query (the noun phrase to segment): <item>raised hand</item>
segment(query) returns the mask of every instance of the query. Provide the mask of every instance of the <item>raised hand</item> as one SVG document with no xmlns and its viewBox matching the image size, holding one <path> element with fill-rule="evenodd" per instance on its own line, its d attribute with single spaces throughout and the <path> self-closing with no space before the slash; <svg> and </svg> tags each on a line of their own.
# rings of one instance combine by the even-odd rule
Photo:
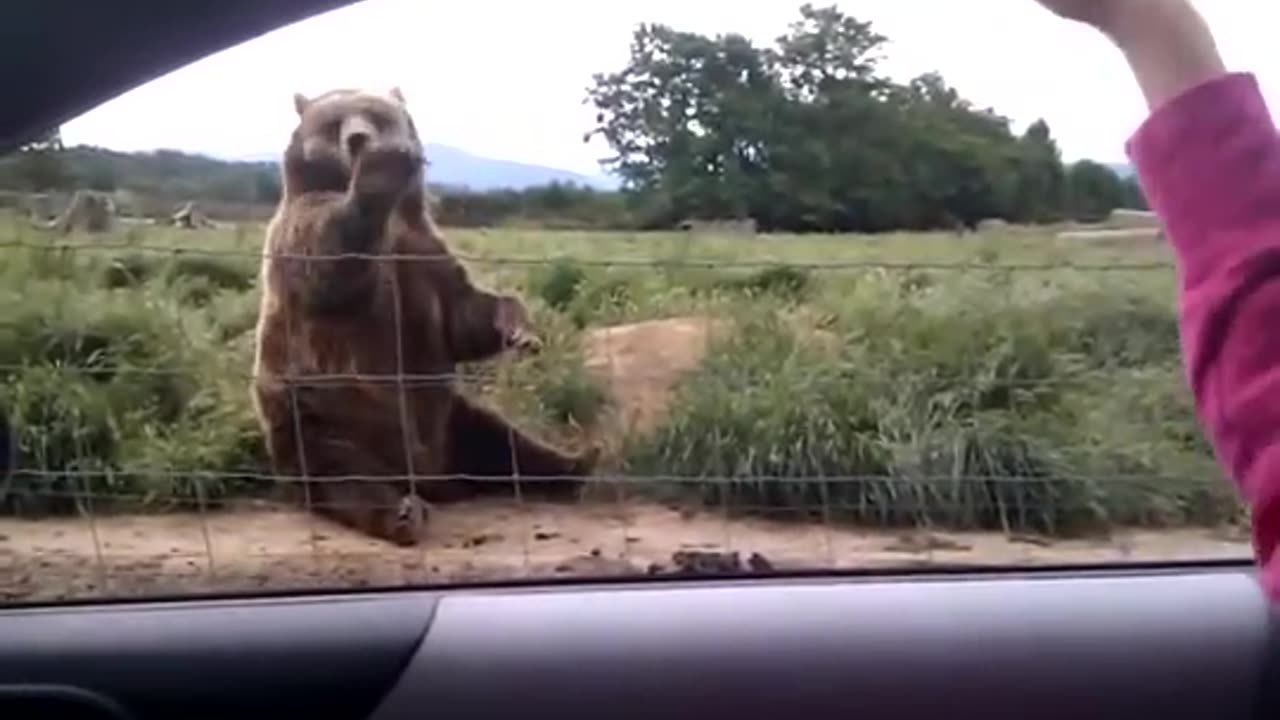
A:
<svg viewBox="0 0 1280 720">
<path fill-rule="evenodd" d="M 1112 40 L 1124 53 L 1151 108 L 1155 109 L 1192 87 L 1226 72 L 1207 24 L 1189 0 L 1035 0 L 1041 5 L 1059 16 L 1095 27 Z"/>
<path fill-rule="evenodd" d="M 1117 5 L 1124 4 L 1125 0 L 1072 0 L 1037 0 L 1040 4 L 1061 17 L 1082 22 L 1096 26 L 1104 23 L 1105 19 L 1114 12 Z"/>
<path fill-rule="evenodd" d="M 1157 6 L 1185 4 L 1185 0 L 1037 0 L 1037 2 L 1059 16 L 1080 22 L 1108 31 L 1123 19 L 1123 14 L 1138 16 L 1156 9 Z"/>
</svg>

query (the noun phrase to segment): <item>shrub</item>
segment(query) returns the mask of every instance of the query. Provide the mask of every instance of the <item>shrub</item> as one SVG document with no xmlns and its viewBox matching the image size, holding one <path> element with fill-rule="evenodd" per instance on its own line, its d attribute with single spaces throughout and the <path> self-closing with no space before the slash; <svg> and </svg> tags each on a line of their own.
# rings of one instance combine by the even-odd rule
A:
<svg viewBox="0 0 1280 720">
<path fill-rule="evenodd" d="M 518 417 L 532 420 L 544 430 L 561 430 L 570 427 L 588 427 L 594 424 L 608 404 L 608 396 L 604 389 L 585 367 L 582 347 L 576 334 L 566 318 L 557 314 L 535 317 L 545 343 L 542 351 L 536 356 L 481 366 L 476 391 L 495 395 L 498 405 Z M 476 377 L 475 368 L 467 368 L 467 375 Z"/>
<path fill-rule="evenodd" d="M 791 266 L 779 265 L 765 268 L 741 277 L 732 277 L 715 282 L 715 286 L 721 289 L 753 295 L 770 295 L 794 302 L 802 299 L 810 288 L 812 280 L 808 270 Z"/>
<path fill-rule="evenodd" d="M 593 324 L 610 324 L 626 316 L 632 307 L 635 292 L 634 288 L 638 281 L 630 272 L 615 272 L 597 274 L 584 282 L 578 295 L 568 308 L 570 317 L 575 327 L 581 329 Z"/>
<path fill-rule="evenodd" d="M 557 258 L 547 268 L 536 273 L 531 282 L 534 293 L 550 307 L 558 311 L 564 311 L 577 296 L 580 287 L 586 279 L 586 272 L 579 264 L 568 258 Z"/>
<path fill-rule="evenodd" d="M 157 278 L 170 287 L 175 289 L 180 301 L 201 305 L 216 293 L 225 290 L 242 292 L 252 287 L 254 279 L 254 270 L 242 261 L 217 257 L 181 255 L 168 257 L 134 253 L 107 259 L 101 270 L 101 286 L 108 289 L 134 288 Z"/>
<path fill-rule="evenodd" d="M 104 291 L 94 279 L 82 285 L 36 280 L 13 292 L 0 312 L 0 399 L 12 419 L 19 447 L 20 467 L 0 497 L 0 512 L 61 513 L 83 510 L 91 503 L 95 511 L 124 508 L 157 507 L 203 496 L 213 502 L 235 487 L 213 483 L 197 494 L 189 477 L 196 469 L 220 477 L 251 469 L 262 460 L 246 392 L 248 357 L 225 343 L 212 322 L 171 299 L 172 291 L 143 282 Z M 86 264 L 89 278 L 100 278 L 98 265 Z"/>
<path fill-rule="evenodd" d="M 109 289 L 130 288 L 139 286 L 157 274 L 161 263 L 154 258 L 138 254 L 131 254 L 108 259 L 102 271 L 102 287 Z"/>
<path fill-rule="evenodd" d="M 212 287 L 221 290 L 245 291 L 253 286 L 257 266 L 241 259 L 196 255 L 179 255 L 170 262 L 167 269 L 167 275 L 171 282 L 183 279 L 200 280 Z"/>
<path fill-rule="evenodd" d="M 600 384 L 590 377 L 582 365 L 578 364 L 562 366 L 556 371 L 542 376 L 535 389 L 542 412 L 551 422 L 561 425 L 590 426 L 596 422 L 607 403 L 607 396 Z"/>
<path fill-rule="evenodd" d="M 36 366 L 12 375 L 0 388 L 0 401 L 7 410 L 18 448 L 18 468 L 0 493 L 0 510 L 24 515 L 73 512 L 91 501 L 94 494 L 116 490 L 110 468 L 117 456 L 119 419 L 110 394 L 94 381 L 79 377 L 70 376 L 56 368 Z"/>
<path fill-rule="evenodd" d="M 832 354 L 800 339 L 766 303 L 742 308 L 736 333 L 718 342 L 702 368 L 683 383 L 669 419 L 655 436 L 632 443 L 626 460 L 631 473 L 680 479 L 677 484 L 708 501 L 879 526 L 899 525 L 1069 533 L 1120 525 L 1154 525 L 1221 522 L 1230 518 L 1236 505 L 1218 479 L 1206 447 L 1188 424 L 1190 415 L 1178 376 L 1160 371 L 1135 376 L 1113 364 L 1075 383 L 1057 382 L 1079 368 L 1074 355 L 1061 352 L 1066 327 L 1106 327 L 1092 320 L 1107 313 L 1069 314 L 1070 322 L 1054 321 L 1062 305 L 1049 303 L 998 307 L 991 300 L 983 304 L 863 304 L 850 307 L 839 322 L 843 340 Z M 1158 343 L 1139 342 L 1123 346 L 1142 350 L 1121 357 L 1152 360 L 1165 354 Z"/>
</svg>

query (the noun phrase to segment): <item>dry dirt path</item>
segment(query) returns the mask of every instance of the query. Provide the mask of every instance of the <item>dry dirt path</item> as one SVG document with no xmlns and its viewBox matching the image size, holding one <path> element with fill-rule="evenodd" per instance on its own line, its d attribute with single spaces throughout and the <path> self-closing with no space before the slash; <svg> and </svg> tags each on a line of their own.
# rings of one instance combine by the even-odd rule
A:
<svg viewBox="0 0 1280 720">
<path fill-rule="evenodd" d="M 654 563 L 669 567 L 673 553 L 691 550 L 740 552 L 744 558 L 756 552 L 776 567 L 876 567 L 938 563 L 1018 563 L 1099 562 L 1123 560 L 1248 557 L 1248 542 L 1209 530 L 1124 533 L 1105 540 L 1042 541 L 990 533 L 902 534 L 753 519 L 728 520 L 715 512 L 689 513 L 647 503 L 628 506 L 532 504 L 495 500 L 447 506 L 434 513 L 429 540 L 419 549 L 400 549 L 376 542 L 304 513 L 270 508 L 198 515 L 187 514 L 30 520 L 0 519 L 0 600 L 42 600 L 325 587 L 365 587 L 488 579 L 644 572 Z"/>
</svg>

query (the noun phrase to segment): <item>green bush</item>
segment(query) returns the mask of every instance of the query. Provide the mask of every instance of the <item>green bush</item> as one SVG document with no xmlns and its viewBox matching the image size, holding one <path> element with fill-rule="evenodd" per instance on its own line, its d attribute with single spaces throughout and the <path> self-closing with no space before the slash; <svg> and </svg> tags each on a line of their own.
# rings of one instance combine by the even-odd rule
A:
<svg viewBox="0 0 1280 720">
<path fill-rule="evenodd" d="M 579 264 L 568 258 L 557 258 L 546 269 L 536 272 L 531 282 L 534 293 L 550 307 L 563 312 L 577 296 L 580 287 L 586 279 L 586 272 Z"/>
<path fill-rule="evenodd" d="M 115 484 L 110 468 L 117 458 L 119 416 L 112 395 L 92 380 L 68 375 L 56 367 L 38 366 L 11 375 L 0 389 L 0 401 L 7 410 L 12 430 L 16 436 L 20 469 L 0 488 L 0 510 L 27 516 L 40 514 L 72 512 L 83 507 L 97 493 L 109 493 Z"/>
<path fill-rule="evenodd" d="M 1085 352 L 1100 347 L 1082 328 L 1108 327 L 1109 312 L 1063 313 L 1061 302 L 1002 307 L 990 301 L 947 305 L 870 303 L 848 307 L 839 324 L 843 340 L 833 353 L 801 338 L 766 304 L 741 308 L 736 332 L 718 343 L 701 369 L 683 383 L 669 421 L 652 437 L 632 444 L 626 457 L 629 473 L 666 478 L 707 502 L 880 526 L 896 525 L 1070 533 L 1118 525 L 1155 525 L 1222 522 L 1230 518 L 1236 505 L 1198 434 L 1177 373 L 1163 370 L 1135 375 L 1116 360 L 1158 362 L 1177 367 L 1176 347 L 1161 342 L 1160 328 L 1145 326 L 1143 338 L 1112 342 L 1103 373 L 1101 357 Z M 1087 354 L 1095 371 L 1074 383 L 1060 381 L 1080 371 L 1080 353 Z M 671 482 L 654 489 L 670 493 Z"/>
<path fill-rule="evenodd" d="M 254 269 L 242 260 L 217 257 L 192 255 L 163 256 L 133 253 L 109 259 L 102 263 L 101 286 L 108 289 L 134 288 L 156 279 L 177 290 L 176 295 L 181 301 L 196 304 L 207 302 L 214 294 L 225 290 L 242 292 L 252 288 L 254 280 Z"/>
<path fill-rule="evenodd" d="M 607 325 L 618 321 L 627 316 L 633 305 L 633 298 L 638 280 L 632 273 L 615 271 L 593 275 L 580 285 L 581 290 L 568 308 L 570 317 L 576 328 L 581 330 L 592 324 Z"/>
<path fill-rule="evenodd" d="M 768 295 L 791 301 L 801 300 L 810 288 L 812 281 L 808 270 L 792 266 L 778 265 L 765 268 L 741 277 L 720 278 L 714 283 L 715 287 L 725 290 L 744 293 L 755 296 Z"/>
<path fill-rule="evenodd" d="M 151 267 L 123 256 L 118 263 L 84 262 L 81 275 L 68 281 L 39 278 L 7 290 L 0 312 L 0 400 L 13 422 L 21 464 L 0 495 L 0 511 L 29 514 L 83 511 L 90 502 L 95 511 L 159 507 L 194 499 L 213 503 L 238 487 L 225 479 L 256 474 L 261 466 L 260 440 L 247 403 L 247 356 L 220 336 L 216 323 L 180 304 L 171 285 L 154 286 L 144 279 L 103 289 L 101 267 L 127 268 Z M 199 470 L 213 477 L 197 493 L 191 471 Z"/>
<path fill-rule="evenodd" d="M 538 400 L 543 412 L 551 422 L 561 425 L 589 426 L 596 422 L 607 402 L 607 397 L 603 388 L 596 382 L 579 366 L 566 368 L 552 375 L 544 377 L 537 387 Z"/>
<path fill-rule="evenodd" d="M 610 402 L 605 390 L 586 369 L 579 337 L 569 320 L 558 314 L 547 313 L 534 318 L 541 331 L 545 346 L 537 356 L 499 362 L 496 366 L 489 364 L 466 369 L 467 376 L 479 378 L 477 391 L 496 394 L 500 406 L 543 430 L 572 427 L 589 427 L 596 422 Z"/>
<path fill-rule="evenodd" d="M 167 269 L 170 282 L 185 279 L 202 281 L 212 287 L 221 290 L 245 291 L 253 286 L 257 267 L 256 263 L 251 263 L 243 259 L 218 257 L 203 255 L 179 255 L 172 260 Z"/>
<path fill-rule="evenodd" d="M 139 254 L 131 254 L 108 259 L 102 271 L 102 286 L 109 289 L 129 288 L 136 287 L 141 285 L 156 275 L 160 269 L 161 263 L 155 258 Z"/>
<path fill-rule="evenodd" d="M 1137 367 L 1176 360 L 1180 351 L 1176 311 L 1172 299 L 1162 301 L 1130 291 L 1103 292 L 1094 290 L 1075 293 L 1068 297 L 1054 301 L 1055 341 L 1064 352 L 1080 353 L 1093 366 Z"/>
</svg>

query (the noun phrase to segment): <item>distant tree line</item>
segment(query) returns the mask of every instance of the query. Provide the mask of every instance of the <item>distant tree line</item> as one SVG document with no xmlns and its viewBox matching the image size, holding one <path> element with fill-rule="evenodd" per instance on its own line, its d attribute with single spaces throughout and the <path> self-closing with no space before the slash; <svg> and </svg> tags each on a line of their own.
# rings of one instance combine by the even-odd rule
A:
<svg viewBox="0 0 1280 720">
<path fill-rule="evenodd" d="M 481 191 L 447 187 L 431 187 L 431 193 L 434 199 L 434 217 L 443 225 L 459 227 L 475 227 L 505 225 L 523 225 L 559 229 L 629 229 L 635 226 L 631 204 L 626 196 L 616 191 L 601 191 L 587 186 L 553 181 L 549 184 L 518 190 L 491 190 Z"/>
<path fill-rule="evenodd" d="M 619 71 L 596 75 L 587 95 L 598 111 L 596 127 L 587 135 L 602 135 L 614 152 L 605 165 L 622 177 L 644 224 L 663 227 L 687 218 L 753 218 L 765 229 L 800 231 L 874 231 L 952 227 L 994 217 L 1020 223 L 1099 219 L 1115 208 L 1145 206 L 1136 182 L 1090 160 L 1065 166 L 1048 126 L 1042 119 L 1016 135 L 1008 119 L 968 102 L 937 73 L 928 73 L 901 85 L 879 72 L 887 37 L 834 7 L 804 5 L 797 19 L 772 47 L 760 48 L 740 35 L 703 36 L 656 24 L 640 25 L 633 35 L 629 62 Z"/>
<path fill-rule="evenodd" d="M 278 202 L 281 190 L 278 165 L 270 162 L 232 162 L 173 150 L 127 153 L 89 146 L 64 147 L 59 133 L 55 131 L 0 159 L 0 191 L 39 193 L 89 189 L 101 191 L 127 191 L 143 197 L 180 203 L 192 200 L 239 205 L 271 206 Z M 630 201 L 622 194 L 570 183 L 555 183 L 523 189 L 479 191 L 453 187 L 431 187 L 437 218 L 443 224 L 454 226 L 534 225 L 542 227 L 599 229 L 632 227 Z"/>
<path fill-rule="evenodd" d="M 24 147 L 6 157 L 0 157 L 0 189 L 27 192 L 45 192 L 87 189 L 102 191 L 127 190 L 141 195 L 205 200 L 242 204 L 274 204 L 280 197 L 280 179 L 277 164 L 266 162 L 228 162 L 209 157 L 172 150 L 130 153 L 89 146 L 64 147 L 58 132 L 54 131 L 48 139 Z"/>
<path fill-rule="evenodd" d="M 191 200 L 245 206 L 271 206 L 278 202 L 282 188 L 277 164 L 269 162 L 231 162 L 173 150 L 127 153 L 89 146 L 64 147 L 56 131 L 0 159 L 0 191 L 34 193 L 65 192 L 77 189 L 124 191 L 143 197 L 179 204 Z M 556 183 L 524 189 L 478 191 L 452 187 L 431 187 L 435 213 L 440 223 L 453 226 L 535 225 L 541 227 L 606 229 L 632 227 L 630 203 L 622 194 L 569 183 Z"/>
</svg>

